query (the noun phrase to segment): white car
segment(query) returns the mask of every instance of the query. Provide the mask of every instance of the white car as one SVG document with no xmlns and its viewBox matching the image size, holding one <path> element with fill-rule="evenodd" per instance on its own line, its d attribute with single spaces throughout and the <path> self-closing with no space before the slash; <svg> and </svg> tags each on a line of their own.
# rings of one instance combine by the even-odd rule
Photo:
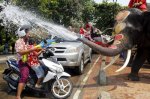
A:
<svg viewBox="0 0 150 99">
<path fill-rule="evenodd" d="M 54 56 L 53 57 L 57 59 L 58 62 L 64 66 L 71 67 L 75 67 L 77 70 L 78 74 L 82 74 L 84 69 L 84 67 L 87 62 L 91 62 L 92 53 L 92 49 L 86 45 L 81 42 L 76 40 L 76 41 L 71 40 L 67 40 L 60 38 L 59 37 L 60 41 L 61 42 L 54 44 L 50 45 L 49 48 L 54 54 Z"/>
</svg>

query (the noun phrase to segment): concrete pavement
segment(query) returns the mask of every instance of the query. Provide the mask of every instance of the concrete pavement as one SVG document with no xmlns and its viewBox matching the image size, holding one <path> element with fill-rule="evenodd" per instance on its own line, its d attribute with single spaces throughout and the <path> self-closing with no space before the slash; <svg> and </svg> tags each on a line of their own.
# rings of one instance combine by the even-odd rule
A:
<svg viewBox="0 0 150 99">
<path fill-rule="evenodd" d="M 146 68 L 141 68 L 140 74 L 141 80 L 142 81 L 137 82 L 129 81 L 127 78 L 127 76 L 130 72 L 130 67 L 128 67 L 124 70 L 118 73 L 115 73 L 116 70 L 122 66 L 123 62 L 123 61 L 119 59 L 110 67 L 106 70 L 107 80 L 107 85 L 103 86 L 98 84 L 99 70 L 100 72 L 101 64 L 101 57 L 95 59 L 92 67 L 86 74 L 87 76 L 81 80 L 83 81 L 78 85 L 81 86 L 81 87 L 77 89 L 77 91 L 72 95 L 77 97 L 72 97 L 68 99 L 141 99 L 141 97 L 143 97 L 142 99 L 149 99 L 150 95 L 149 91 L 150 87 L 150 83 L 149 85 L 150 79 L 150 75 L 149 77 L 150 70 Z M 0 55 L 0 62 L 3 62 L 7 60 L 7 57 L 11 57 L 13 56 L 15 57 L 17 55 Z M 109 58 L 107 58 L 105 63 L 109 63 Z M 76 96 L 77 95 L 79 96 Z"/>
<path fill-rule="evenodd" d="M 0 55 L 0 63 L 5 63 L 8 58 L 8 57 L 12 57 L 16 58 L 16 54 L 8 54 L 6 55 Z"/>
<path fill-rule="evenodd" d="M 91 71 L 89 74 L 88 80 L 87 80 L 85 85 L 84 86 L 82 90 L 82 92 L 79 99 L 110 99 L 110 94 L 103 89 L 103 87 L 102 89 L 100 84 L 99 86 L 99 72 L 101 68 L 102 61 L 102 57 L 100 57 L 96 62 Z M 109 60 L 108 57 L 107 60 Z"/>
</svg>

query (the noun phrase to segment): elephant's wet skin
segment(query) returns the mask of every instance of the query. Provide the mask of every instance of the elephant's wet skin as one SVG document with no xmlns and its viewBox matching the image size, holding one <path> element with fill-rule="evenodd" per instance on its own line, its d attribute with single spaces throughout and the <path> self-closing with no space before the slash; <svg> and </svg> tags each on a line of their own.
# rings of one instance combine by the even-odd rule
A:
<svg viewBox="0 0 150 99">
<path fill-rule="evenodd" d="M 113 56 L 117 55 L 126 50 L 132 49 L 136 44 L 137 46 L 137 54 L 135 58 L 132 63 L 131 70 L 131 72 L 128 77 L 129 77 L 130 80 L 134 81 L 138 81 L 139 79 L 138 73 L 140 69 L 144 63 L 148 56 L 148 54 L 150 55 L 149 51 L 150 49 L 150 12 L 142 12 L 139 10 L 135 8 L 130 9 L 124 10 L 118 13 L 115 19 L 116 19 L 116 24 L 115 22 L 114 30 L 116 34 L 114 37 L 115 38 L 114 43 L 108 47 L 103 47 L 99 45 L 94 44 L 94 43 L 87 40 L 83 38 L 79 38 L 80 41 L 86 44 L 98 52 L 103 55 L 109 56 Z M 118 37 L 122 37 L 118 39 L 115 39 L 118 38 Z"/>
</svg>

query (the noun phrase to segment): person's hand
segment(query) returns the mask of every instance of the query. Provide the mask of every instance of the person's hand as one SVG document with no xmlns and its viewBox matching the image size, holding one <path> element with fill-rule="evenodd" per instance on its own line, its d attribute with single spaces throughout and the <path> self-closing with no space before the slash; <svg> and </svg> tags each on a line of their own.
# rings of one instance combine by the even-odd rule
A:
<svg viewBox="0 0 150 99">
<path fill-rule="evenodd" d="M 43 52 L 44 52 L 47 50 L 45 49 L 40 50 Z"/>
<path fill-rule="evenodd" d="M 89 40 L 92 42 L 95 42 L 95 40 L 93 39 Z"/>
<path fill-rule="evenodd" d="M 35 51 L 39 51 L 43 49 L 40 47 L 36 47 L 38 46 L 34 47 L 30 50 Z"/>
<path fill-rule="evenodd" d="M 136 7 L 142 4 L 138 3 L 134 3 L 134 5 L 132 6 Z"/>
</svg>

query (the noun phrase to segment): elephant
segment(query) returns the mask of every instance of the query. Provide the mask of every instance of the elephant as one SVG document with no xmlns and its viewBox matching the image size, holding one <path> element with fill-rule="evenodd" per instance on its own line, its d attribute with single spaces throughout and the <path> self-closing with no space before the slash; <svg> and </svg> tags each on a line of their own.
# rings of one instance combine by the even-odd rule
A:
<svg viewBox="0 0 150 99">
<path fill-rule="evenodd" d="M 122 10 L 116 15 L 115 20 L 114 28 L 113 30 L 115 34 L 113 43 L 108 47 L 103 47 L 92 42 L 84 38 L 78 38 L 78 40 L 86 44 L 94 50 L 99 53 L 106 56 L 115 56 L 119 54 L 124 51 L 127 51 L 128 49 L 128 54 L 127 59 L 129 62 L 131 54 L 131 49 L 135 46 L 137 46 L 137 50 L 135 58 L 133 60 L 131 68 L 131 71 L 128 76 L 128 79 L 134 81 L 139 81 L 139 76 L 138 74 L 140 69 L 144 63 L 146 59 L 150 56 L 150 12 L 143 12 L 135 8 L 130 8 L 128 9 Z M 117 72 L 122 70 L 127 66 L 128 62 L 126 62 L 125 65 L 120 68 Z"/>
</svg>

